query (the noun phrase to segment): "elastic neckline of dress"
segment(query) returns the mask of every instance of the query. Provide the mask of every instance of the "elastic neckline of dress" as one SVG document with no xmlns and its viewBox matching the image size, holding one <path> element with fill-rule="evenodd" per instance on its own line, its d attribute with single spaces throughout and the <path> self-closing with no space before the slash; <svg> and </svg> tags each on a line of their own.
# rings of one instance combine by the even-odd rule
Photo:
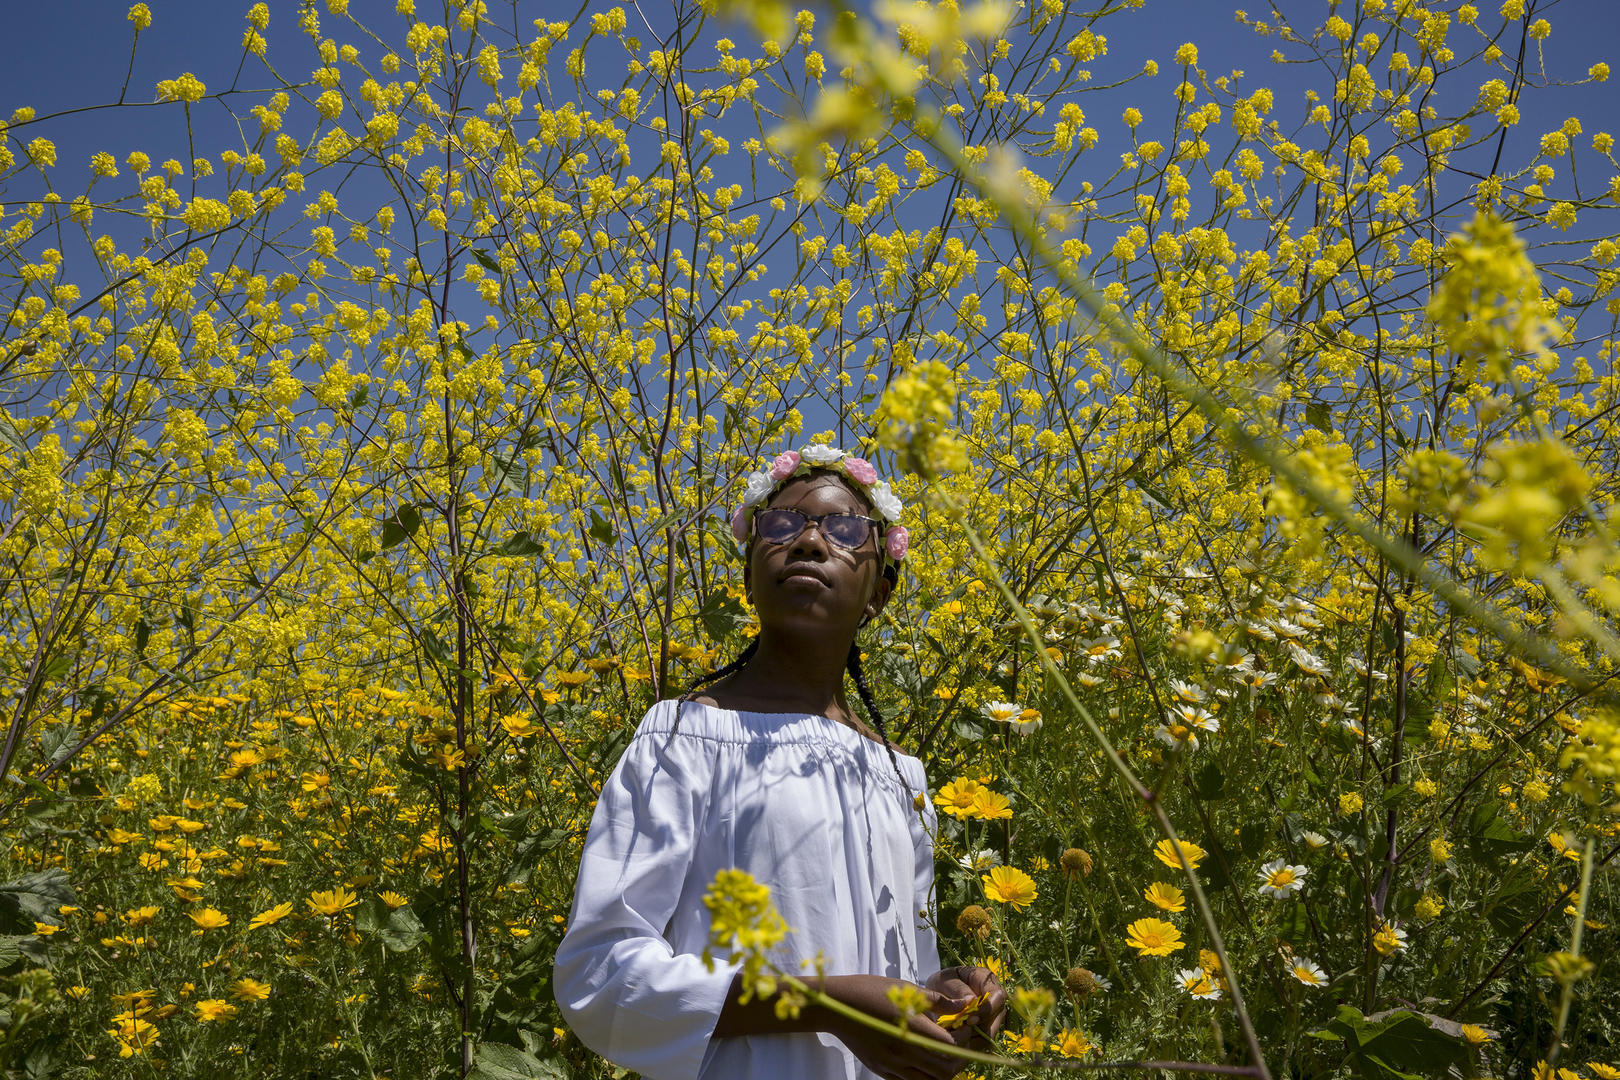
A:
<svg viewBox="0 0 1620 1080">
<path fill-rule="evenodd" d="M 762 710 L 740 709 L 714 705 L 691 698 L 682 697 L 674 700 L 677 706 L 691 704 L 714 711 L 739 715 L 767 716 L 785 716 L 821 720 L 834 727 L 845 731 L 864 742 L 883 748 L 885 744 L 880 740 L 870 738 L 855 728 L 825 715 L 801 710 Z M 905 756 L 915 756 L 896 745 L 896 753 Z"/>
</svg>

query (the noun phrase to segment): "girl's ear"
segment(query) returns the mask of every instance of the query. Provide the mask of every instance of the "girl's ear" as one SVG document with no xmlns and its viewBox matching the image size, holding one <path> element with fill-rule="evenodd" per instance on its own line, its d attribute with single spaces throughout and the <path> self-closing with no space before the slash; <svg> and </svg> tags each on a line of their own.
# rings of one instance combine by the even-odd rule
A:
<svg viewBox="0 0 1620 1080">
<path fill-rule="evenodd" d="M 887 577 L 880 576 L 877 580 L 873 593 L 866 606 L 862 626 L 874 619 L 882 612 L 892 592 L 893 584 Z"/>
</svg>

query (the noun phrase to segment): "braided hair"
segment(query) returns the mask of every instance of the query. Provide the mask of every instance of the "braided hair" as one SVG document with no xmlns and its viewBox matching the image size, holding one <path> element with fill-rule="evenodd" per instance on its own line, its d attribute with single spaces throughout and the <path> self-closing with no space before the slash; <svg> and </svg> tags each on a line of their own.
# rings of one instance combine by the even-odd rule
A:
<svg viewBox="0 0 1620 1080">
<path fill-rule="evenodd" d="M 861 701 L 874 728 L 882 741 L 895 772 L 897 778 L 908 795 L 912 794 L 901 770 L 882 715 L 865 679 L 859 644 L 852 641 L 846 663 L 846 670 L 854 682 Z"/>
<path fill-rule="evenodd" d="M 744 667 L 757 651 L 761 636 L 756 632 L 738 656 L 726 665 L 696 679 L 686 688 L 689 693 L 718 680 Z"/>
</svg>

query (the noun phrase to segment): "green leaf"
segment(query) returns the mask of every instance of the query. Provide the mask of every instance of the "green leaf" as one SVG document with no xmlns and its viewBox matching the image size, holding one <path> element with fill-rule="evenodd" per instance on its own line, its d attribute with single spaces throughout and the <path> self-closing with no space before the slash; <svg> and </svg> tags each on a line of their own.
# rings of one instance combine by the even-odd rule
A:
<svg viewBox="0 0 1620 1080">
<path fill-rule="evenodd" d="M 502 542 L 498 549 L 501 554 L 514 557 L 527 557 L 535 555 L 545 550 L 544 546 L 538 542 L 526 531 L 520 530 Z"/>
<path fill-rule="evenodd" d="M 0 440 L 12 449 L 13 453 L 20 458 L 26 458 L 28 451 L 27 446 L 10 414 L 0 409 Z"/>
<path fill-rule="evenodd" d="M 711 591 L 699 610 L 699 617 L 710 640 L 718 644 L 736 633 L 747 620 L 747 611 L 731 594 L 722 590 L 716 589 Z"/>
<path fill-rule="evenodd" d="M 1540 909 L 1538 882 L 1528 873 L 1516 868 L 1507 873 L 1482 905 L 1482 914 L 1491 927 L 1504 937 L 1513 938 L 1528 925 Z"/>
<path fill-rule="evenodd" d="M 77 728 L 69 724 L 59 724 L 48 728 L 41 736 L 41 749 L 47 765 L 56 765 L 73 751 L 81 737 Z"/>
<path fill-rule="evenodd" d="M 431 659 L 441 666 L 447 666 L 451 663 L 452 651 L 449 645 L 440 638 L 433 630 L 424 628 L 419 635 L 424 650 Z"/>
<path fill-rule="evenodd" d="M 1493 800 L 1478 805 L 1470 815 L 1467 835 L 1470 843 L 1476 850 L 1489 855 L 1498 855 L 1527 850 L 1534 846 L 1535 841 L 1528 835 L 1514 828 L 1502 817 L 1500 804 Z"/>
<path fill-rule="evenodd" d="M 1441 1019 L 1404 1009 L 1364 1015 L 1352 1006 L 1341 1005 L 1336 1018 L 1328 1024 L 1325 1033 L 1312 1032 L 1316 1037 L 1345 1042 L 1348 1051 L 1361 1067 L 1358 1073 L 1389 1078 L 1398 1078 L 1441 1075 L 1466 1057 L 1465 1045 L 1452 1033 L 1438 1029 L 1433 1022 Z"/>
<path fill-rule="evenodd" d="M 58 868 L 25 875 L 10 882 L 0 884 L 0 932 L 9 928 L 14 932 L 32 933 L 34 922 L 54 920 L 58 915 L 60 906 L 75 903 L 75 893 L 66 873 Z"/>
<path fill-rule="evenodd" d="M 1332 423 L 1331 408 L 1327 402 L 1314 400 L 1307 404 L 1305 411 L 1306 422 L 1323 433 L 1332 433 L 1333 429 Z"/>
<path fill-rule="evenodd" d="M 542 833 L 532 834 L 519 840 L 503 877 L 507 884 L 526 883 L 541 857 L 558 847 L 572 835 L 572 830 L 564 827 L 554 827 Z"/>
<path fill-rule="evenodd" d="M 418 507 L 412 503 L 403 503 L 397 509 L 392 517 L 383 521 L 381 532 L 380 545 L 382 550 L 391 549 L 415 534 L 421 526 L 421 517 Z"/>
<path fill-rule="evenodd" d="M 566 1080 L 566 1074 L 556 1061 L 544 1061 L 525 1051 L 510 1045 L 486 1042 L 478 1046 L 469 1080 Z"/>
<path fill-rule="evenodd" d="M 612 545 L 616 539 L 616 533 L 611 523 L 605 519 L 593 508 L 591 512 L 591 525 L 589 529 L 589 535 L 603 544 Z"/>
<path fill-rule="evenodd" d="M 1199 768 L 1194 778 L 1194 791 L 1201 799 L 1210 800 L 1222 797 L 1225 779 L 1225 770 L 1212 761 Z"/>
<path fill-rule="evenodd" d="M 426 936 L 423 924 L 408 904 L 390 911 L 381 900 L 374 898 L 363 903 L 355 912 L 355 928 L 358 933 L 377 939 L 388 951 L 404 953 L 413 950 Z"/>
<path fill-rule="evenodd" d="M 470 249 L 473 256 L 477 262 L 487 270 L 496 274 L 502 273 L 499 263 L 494 260 L 484 248 L 475 247 Z"/>
</svg>

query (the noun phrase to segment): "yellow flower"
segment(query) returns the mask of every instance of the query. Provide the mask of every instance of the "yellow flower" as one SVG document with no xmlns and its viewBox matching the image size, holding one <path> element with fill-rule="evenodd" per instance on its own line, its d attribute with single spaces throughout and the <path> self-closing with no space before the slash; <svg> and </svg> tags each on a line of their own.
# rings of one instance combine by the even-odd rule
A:
<svg viewBox="0 0 1620 1080">
<path fill-rule="evenodd" d="M 233 984 L 233 995 L 239 999 L 246 1001 L 257 1001 L 266 999 L 270 995 L 271 987 L 268 983 L 260 982 L 249 977 L 243 977 Z"/>
<path fill-rule="evenodd" d="M 407 898 L 395 892 L 389 890 L 385 890 L 379 893 L 379 897 L 386 906 L 391 910 L 404 906 L 408 902 Z"/>
<path fill-rule="evenodd" d="M 1185 896 L 1182 890 L 1171 884 L 1160 882 L 1154 882 L 1144 892 L 1144 898 L 1157 907 L 1168 912 L 1180 912 L 1185 910 Z"/>
<path fill-rule="evenodd" d="M 121 1058 L 143 1054 L 158 1044 L 159 1038 L 156 1027 L 148 1021 L 125 1013 L 114 1019 L 114 1027 L 107 1029 L 107 1033 L 118 1042 Z"/>
<path fill-rule="evenodd" d="M 1180 840 L 1176 841 L 1166 839 L 1158 842 L 1153 853 L 1162 863 L 1173 868 L 1196 868 L 1201 860 L 1207 853 L 1203 848 L 1189 841 Z"/>
<path fill-rule="evenodd" d="M 500 718 L 499 722 L 508 735 L 513 738 L 526 738 L 533 735 L 542 729 L 533 721 L 532 717 L 519 713 L 515 713 Z"/>
<path fill-rule="evenodd" d="M 936 806 L 960 820 L 975 816 L 975 795 L 981 786 L 977 781 L 967 778 L 956 778 L 944 785 L 936 795 Z"/>
<path fill-rule="evenodd" d="M 1396 927 L 1385 921 L 1374 934 L 1373 943 L 1375 950 L 1385 957 L 1405 948 L 1407 943 L 1407 936 L 1405 931 Z"/>
<path fill-rule="evenodd" d="M 195 1007 L 197 1019 L 202 1022 L 209 1022 L 228 1019 L 236 1015 L 239 1011 L 237 1006 L 233 1005 L 222 999 L 205 999 L 196 1002 Z"/>
<path fill-rule="evenodd" d="M 358 904 L 358 897 L 352 892 L 341 887 L 330 891 L 314 891 L 306 902 L 311 909 L 320 915 L 334 916 Z"/>
<path fill-rule="evenodd" d="M 988 1001 L 989 993 L 987 992 L 973 998 L 959 1010 L 942 1014 L 935 1018 L 935 1022 L 941 1027 L 947 1030 L 955 1030 L 964 1026 L 972 1020 L 981 1006 Z"/>
<path fill-rule="evenodd" d="M 229 924 L 229 917 L 213 907 L 207 907 L 198 911 L 188 912 L 189 917 L 200 927 L 204 930 L 220 928 Z"/>
<path fill-rule="evenodd" d="M 1077 1029 L 1066 1028 L 1059 1032 L 1057 1037 L 1048 1048 L 1070 1058 L 1081 1058 L 1092 1052 L 1095 1047 L 1085 1033 Z"/>
<path fill-rule="evenodd" d="M 1037 891 L 1034 881 L 1025 873 L 1017 868 L 1003 866 L 992 869 L 989 874 L 981 875 L 987 898 L 995 902 L 1009 904 L 1016 910 L 1022 910 L 1036 899 Z"/>
<path fill-rule="evenodd" d="M 1143 955 L 1154 956 L 1166 956 L 1184 946 L 1179 929 L 1172 924 L 1156 918 L 1144 918 L 1129 924 L 1127 935 L 1127 944 L 1136 949 Z"/>
<path fill-rule="evenodd" d="M 975 792 L 973 807 L 975 815 L 986 820 L 1010 819 L 1013 815 L 1007 796 L 982 787 Z"/>
<path fill-rule="evenodd" d="M 293 904 L 289 902 L 284 902 L 254 916 L 250 921 L 249 930 L 271 925 L 291 914 L 293 910 Z"/>
<path fill-rule="evenodd" d="M 1359 793 L 1347 793 L 1339 796 L 1338 805 L 1340 814 L 1347 816 L 1360 812 L 1363 808 L 1365 802 Z"/>
<path fill-rule="evenodd" d="M 1014 1053 L 1037 1053 L 1043 1048 L 1044 1043 L 1039 1029 L 1026 1029 L 1022 1034 L 1015 1034 L 1009 1031 L 1003 1033 L 1003 1037 L 1007 1044 L 1007 1049 Z"/>
<path fill-rule="evenodd" d="M 1470 1045 L 1477 1046 L 1493 1040 L 1494 1035 L 1481 1026 L 1470 1024 L 1462 1024 L 1460 1029 L 1463 1037 Z"/>
</svg>

